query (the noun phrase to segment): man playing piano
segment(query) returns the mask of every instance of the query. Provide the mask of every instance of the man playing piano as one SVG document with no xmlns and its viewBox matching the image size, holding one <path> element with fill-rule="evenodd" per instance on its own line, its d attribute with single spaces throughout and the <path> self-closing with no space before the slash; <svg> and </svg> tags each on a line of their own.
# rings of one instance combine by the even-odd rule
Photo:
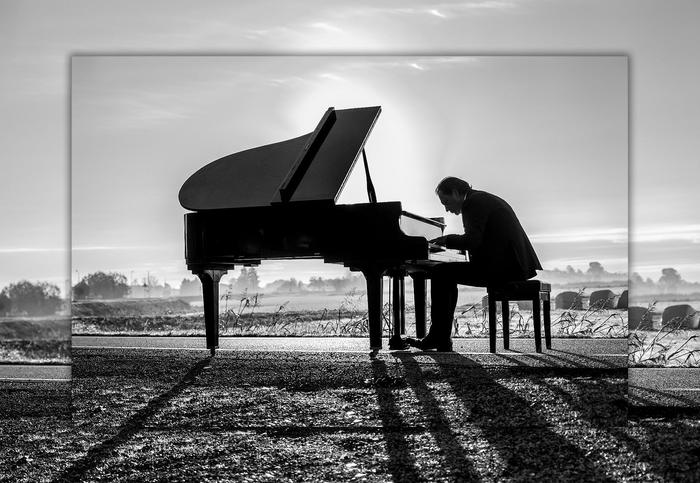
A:
<svg viewBox="0 0 700 483">
<path fill-rule="evenodd" d="M 458 294 L 457 284 L 485 287 L 512 281 L 524 281 L 535 276 L 542 268 L 533 248 L 515 213 L 508 203 L 493 194 L 472 189 L 467 181 L 454 177 L 447 177 L 440 182 L 435 191 L 446 211 L 462 217 L 465 235 L 452 234 L 436 238 L 430 242 L 453 249 L 468 250 L 470 262 L 448 262 L 437 265 L 431 270 L 431 327 L 426 337 L 421 340 L 407 338 L 406 343 L 423 350 L 434 349 L 441 351 L 452 351 L 451 333 Z"/>
</svg>

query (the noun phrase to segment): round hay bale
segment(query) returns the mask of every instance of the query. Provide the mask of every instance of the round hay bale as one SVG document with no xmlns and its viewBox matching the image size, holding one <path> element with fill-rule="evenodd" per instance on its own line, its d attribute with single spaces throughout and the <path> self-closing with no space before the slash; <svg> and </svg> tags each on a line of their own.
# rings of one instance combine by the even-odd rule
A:
<svg viewBox="0 0 700 483">
<path fill-rule="evenodd" d="M 528 300 L 524 301 L 517 301 L 517 305 L 519 310 L 522 311 L 528 311 L 532 312 L 533 310 L 533 302 Z"/>
<path fill-rule="evenodd" d="M 571 309 L 576 310 L 582 310 L 583 304 L 582 297 L 576 292 L 570 291 L 566 291 L 558 294 L 555 298 L 555 309 L 560 309 L 567 310 Z"/>
<path fill-rule="evenodd" d="M 487 314 L 488 312 L 488 295 L 482 297 L 482 308 Z M 496 302 L 496 313 L 501 315 L 502 311 L 502 305 L 497 299 Z"/>
<path fill-rule="evenodd" d="M 617 296 L 609 289 L 605 289 L 603 290 L 599 290 L 592 292 L 589 298 L 589 307 L 593 308 L 604 309 L 611 309 L 615 308 L 617 300 Z"/>
<path fill-rule="evenodd" d="M 681 304 L 670 306 L 665 308 L 662 314 L 662 325 L 671 322 L 675 327 L 678 323 L 678 328 L 698 329 L 700 317 L 700 313 L 696 311 L 693 307 L 687 304 Z"/>
<path fill-rule="evenodd" d="M 628 308 L 628 326 L 629 330 L 653 330 L 652 313 L 647 308 L 634 306 Z"/>
<path fill-rule="evenodd" d="M 618 309 L 627 309 L 628 307 L 628 290 L 624 290 L 619 297 L 617 304 L 615 308 Z"/>
</svg>

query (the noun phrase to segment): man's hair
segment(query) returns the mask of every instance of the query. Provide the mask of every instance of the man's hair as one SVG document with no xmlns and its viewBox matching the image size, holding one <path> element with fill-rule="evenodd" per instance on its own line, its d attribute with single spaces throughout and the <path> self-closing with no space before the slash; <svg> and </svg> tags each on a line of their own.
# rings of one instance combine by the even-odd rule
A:
<svg viewBox="0 0 700 483">
<path fill-rule="evenodd" d="M 471 190 L 471 185 L 467 182 L 459 178 L 453 177 L 447 177 L 440 181 L 435 190 L 436 195 L 440 192 L 447 194 L 457 191 L 461 195 L 465 194 Z"/>
</svg>

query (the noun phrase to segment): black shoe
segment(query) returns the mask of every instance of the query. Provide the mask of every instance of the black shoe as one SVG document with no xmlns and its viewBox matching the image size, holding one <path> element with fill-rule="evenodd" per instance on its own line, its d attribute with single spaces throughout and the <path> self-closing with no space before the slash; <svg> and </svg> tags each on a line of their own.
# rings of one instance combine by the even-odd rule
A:
<svg viewBox="0 0 700 483">
<path fill-rule="evenodd" d="M 405 342 L 409 345 L 417 348 L 424 351 L 435 349 L 439 352 L 453 352 L 452 341 L 443 341 L 439 342 L 426 337 L 421 340 L 412 338 L 406 338 Z"/>
<path fill-rule="evenodd" d="M 407 337 L 405 340 L 406 344 L 409 346 L 417 348 L 420 348 L 421 340 L 410 337 Z"/>
<path fill-rule="evenodd" d="M 389 343 L 389 350 L 408 350 L 409 346 L 408 342 L 397 335 L 390 338 Z"/>
</svg>

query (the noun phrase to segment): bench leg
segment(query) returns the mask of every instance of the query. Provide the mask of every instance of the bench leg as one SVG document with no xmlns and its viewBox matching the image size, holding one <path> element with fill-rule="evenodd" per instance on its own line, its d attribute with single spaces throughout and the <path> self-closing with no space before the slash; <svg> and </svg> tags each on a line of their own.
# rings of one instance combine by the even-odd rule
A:
<svg viewBox="0 0 700 483">
<path fill-rule="evenodd" d="M 536 352 L 541 353 L 542 351 L 541 334 L 540 305 L 540 301 L 539 297 L 532 300 L 533 304 L 533 321 Z"/>
<path fill-rule="evenodd" d="M 496 352 L 496 302 L 494 298 L 490 295 L 488 295 L 488 304 L 489 338 L 489 345 L 491 354 Z"/>
<path fill-rule="evenodd" d="M 544 322 L 545 340 L 545 344 L 547 349 L 551 349 L 551 330 L 550 307 L 550 301 L 548 297 L 543 301 Z"/>
<path fill-rule="evenodd" d="M 509 324 L 510 320 L 509 303 L 508 299 L 501 302 L 502 307 L 503 329 L 503 337 L 504 349 L 509 349 Z"/>
</svg>

